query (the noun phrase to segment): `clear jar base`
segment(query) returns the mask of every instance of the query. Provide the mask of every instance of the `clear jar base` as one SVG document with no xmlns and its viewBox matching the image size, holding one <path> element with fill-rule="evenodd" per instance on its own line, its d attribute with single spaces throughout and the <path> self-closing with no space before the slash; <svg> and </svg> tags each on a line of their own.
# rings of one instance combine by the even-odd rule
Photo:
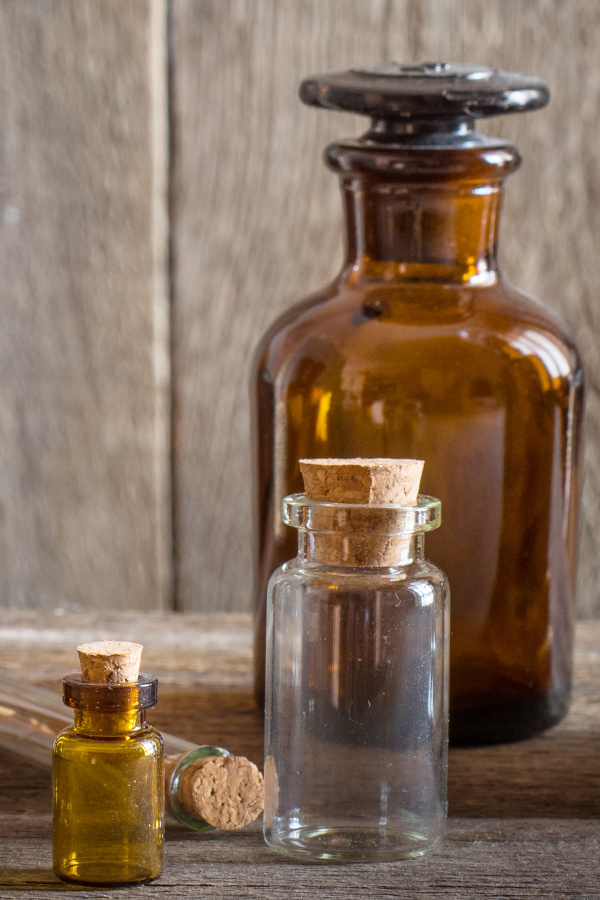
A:
<svg viewBox="0 0 600 900">
<path fill-rule="evenodd" d="M 442 835 L 437 835 L 435 839 L 413 830 L 405 830 L 355 824 L 345 824 L 341 823 L 323 827 L 305 826 L 287 830 L 269 831 L 265 832 L 265 841 L 273 849 L 285 855 L 316 861 L 350 863 L 389 861 L 420 857 L 437 849 L 442 841 Z"/>
</svg>

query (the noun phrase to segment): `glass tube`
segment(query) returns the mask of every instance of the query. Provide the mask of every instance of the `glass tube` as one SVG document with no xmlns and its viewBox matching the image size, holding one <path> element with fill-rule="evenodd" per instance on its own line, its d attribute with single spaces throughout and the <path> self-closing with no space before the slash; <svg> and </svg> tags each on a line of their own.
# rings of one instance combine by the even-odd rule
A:
<svg viewBox="0 0 600 900">
<path fill-rule="evenodd" d="M 0 746 L 11 752 L 49 770 L 52 765 L 52 750 L 58 732 L 73 725 L 73 713 L 63 705 L 60 695 L 22 681 L 16 681 L 0 672 Z M 214 828 L 183 805 L 179 792 L 182 776 L 198 759 L 217 756 L 230 756 L 229 751 L 220 747 L 209 745 L 198 746 L 188 741 L 161 731 L 164 744 L 167 774 L 166 787 L 171 809 L 176 818 L 188 828 L 202 831 Z"/>
</svg>

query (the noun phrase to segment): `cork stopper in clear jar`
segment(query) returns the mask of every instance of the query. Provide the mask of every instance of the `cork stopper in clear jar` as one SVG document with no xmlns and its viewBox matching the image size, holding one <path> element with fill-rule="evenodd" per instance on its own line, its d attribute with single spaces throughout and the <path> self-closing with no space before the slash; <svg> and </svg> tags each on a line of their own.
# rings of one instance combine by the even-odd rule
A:
<svg viewBox="0 0 600 900">
<path fill-rule="evenodd" d="M 411 558 L 415 537 L 440 526 L 441 520 L 441 502 L 435 498 L 417 494 L 424 464 L 422 460 L 374 458 L 299 460 L 307 493 L 290 495 L 284 499 L 283 517 L 286 523 L 298 529 L 308 555 L 321 564 L 363 567 L 385 567 L 406 563 Z"/>
</svg>

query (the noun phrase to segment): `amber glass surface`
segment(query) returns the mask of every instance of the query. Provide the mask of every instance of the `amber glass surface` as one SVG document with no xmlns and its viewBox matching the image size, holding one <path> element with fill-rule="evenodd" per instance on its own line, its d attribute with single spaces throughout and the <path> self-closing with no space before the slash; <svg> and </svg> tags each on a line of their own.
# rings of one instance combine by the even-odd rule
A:
<svg viewBox="0 0 600 900">
<path fill-rule="evenodd" d="M 257 464 L 256 687 L 260 696 L 264 678 L 264 612 L 267 583 L 272 570 L 295 555 L 296 533 L 281 522 L 281 498 L 303 488 L 298 462 L 301 457 L 420 457 L 426 461 L 421 491 L 441 498 L 445 526 L 428 540 L 428 557 L 448 575 L 451 591 L 450 735 L 454 743 L 512 740 L 535 734 L 559 720 L 569 706 L 578 506 L 580 490 L 580 434 L 583 387 L 582 365 L 573 342 L 554 314 L 502 282 L 496 259 L 496 239 L 503 177 L 519 163 L 515 148 L 474 135 L 427 143 L 418 138 L 373 134 L 328 148 L 329 165 L 341 175 L 347 230 L 347 259 L 336 281 L 283 316 L 268 332 L 257 350 L 253 394 Z"/>
<path fill-rule="evenodd" d="M 144 711 L 137 708 L 110 711 L 75 709 L 75 726 L 60 733 L 55 743 L 53 758 L 53 867 L 56 875 L 65 881 L 96 885 L 110 885 L 149 881 L 161 875 L 163 850 L 163 751 L 161 736 L 146 723 Z"/>
</svg>

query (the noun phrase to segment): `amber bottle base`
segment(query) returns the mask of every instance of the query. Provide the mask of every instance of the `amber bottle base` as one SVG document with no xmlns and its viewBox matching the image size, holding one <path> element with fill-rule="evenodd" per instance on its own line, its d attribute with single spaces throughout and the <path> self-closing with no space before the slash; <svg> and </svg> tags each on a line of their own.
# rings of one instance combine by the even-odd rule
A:
<svg viewBox="0 0 600 900">
<path fill-rule="evenodd" d="M 532 738 L 559 723 L 568 711 L 570 699 L 570 689 L 544 691 L 521 702 L 498 705 L 482 709 L 456 710 L 450 713 L 449 740 L 450 746 L 470 746 L 509 743 Z M 255 690 L 256 707 L 263 710 L 265 697 L 264 691 Z"/>
<path fill-rule="evenodd" d="M 524 700 L 480 709 L 456 710 L 450 712 L 449 743 L 454 746 L 480 745 L 513 742 L 534 737 L 558 723 L 566 714 L 569 707 L 570 691 L 567 687 L 560 690 L 547 690 Z"/>
<path fill-rule="evenodd" d="M 68 875 L 55 872 L 56 876 L 64 883 L 72 885 L 79 885 L 83 887 L 102 888 L 118 888 L 146 884 L 155 881 L 161 874 L 131 879 L 113 881 L 99 880 L 91 878 L 76 878 Z"/>
</svg>

